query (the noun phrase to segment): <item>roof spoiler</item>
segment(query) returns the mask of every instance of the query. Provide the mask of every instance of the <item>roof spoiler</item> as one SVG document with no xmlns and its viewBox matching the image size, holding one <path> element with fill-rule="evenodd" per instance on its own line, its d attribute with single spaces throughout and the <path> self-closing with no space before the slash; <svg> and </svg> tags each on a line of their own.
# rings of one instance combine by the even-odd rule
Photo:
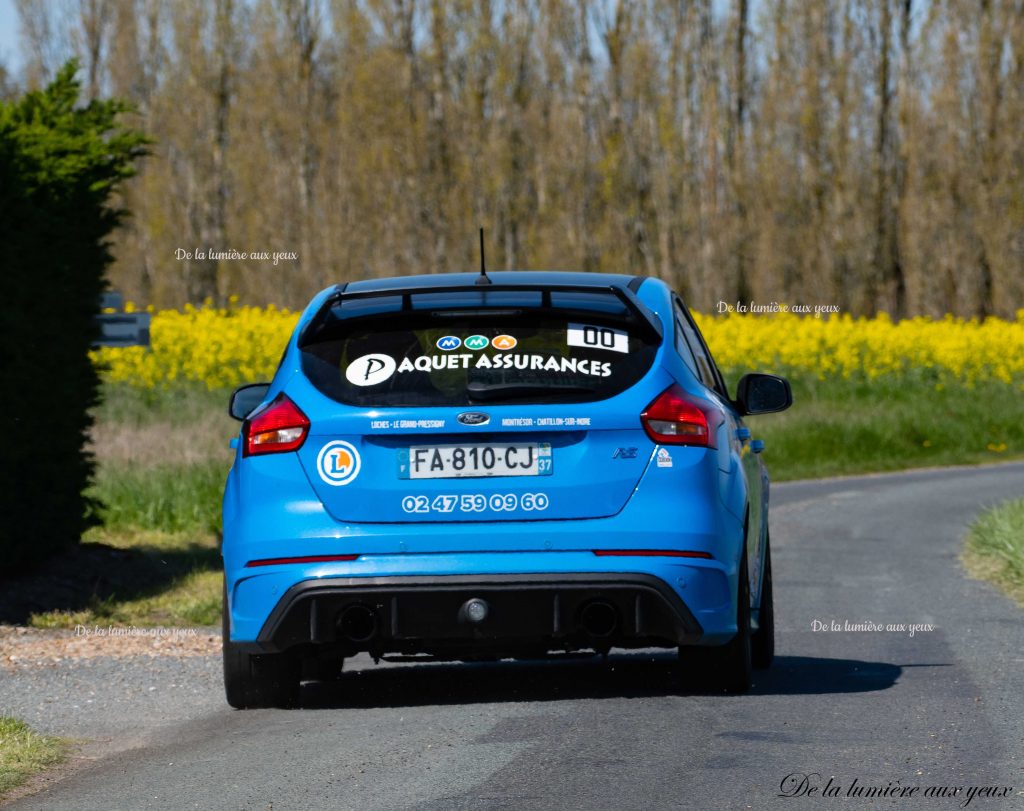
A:
<svg viewBox="0 0 1024 811">
<path fill-rule="evenodd" d="M 305 346 L 325 323 L 332 308 L 337 304 L 347 301 L 387 297 L 401 297 L 401 308 L 396 312 L 409 313 L 414 311 L 412 299 L 417 296 L 451 293 L 464 293 L 475 298 L 483 298 L 485 307 L 487 295 L 504 292 L 539 293 L 541 298 L 540 307 L 526 306 L 531 311 L 556 311 L 563 312 L 569 308 L 552 306 L 552 293 L 593 293 L 613 295 L 622 302 L 637 327 L 647 338 L 660 342 L 663 334 L 659 319 L 632 292 L 615 285 L 490 284 L 484 288 L 473 283 L 432 287 L 395 288 L 360 291 L 350 291 L 343 287 L 330 295 L 315 316 L 310 320 L 299 339 L 299 347 Z M 461 309 L 460 305 L 446 305 L 445 310 Z M 465 309 L 480 309 L 480 303 L 473 303 Z"/>
</svg>

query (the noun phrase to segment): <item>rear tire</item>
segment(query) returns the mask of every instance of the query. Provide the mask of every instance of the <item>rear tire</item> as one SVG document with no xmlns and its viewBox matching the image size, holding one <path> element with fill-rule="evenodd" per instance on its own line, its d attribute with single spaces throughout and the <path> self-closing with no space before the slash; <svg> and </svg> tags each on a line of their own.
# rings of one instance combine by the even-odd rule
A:
<svg viewBox="0 0 1024 811">
<path fill-rule="evenodd" d="M 760 669 L 768 669 L 774 660 L 775 642 L 773 587 L 772 582 L 771 554 L 769 538 L 766 533 L 765 559 L 759 615 L 759 623 L 758 630 L 752 634 L 751 645 L 753 667 Z"/>
<path fill-rule="evenodd" d="M 749 690 L 752 683 L 752 660 L 750 618 L 750 594 L 746 550 L 744 546 L 740 567 L 737 600 L 737 633 L 729 643 L 719 647 L 696 647 L 680 649 L 680 656 L 684 669 L 684 681 L 697 681 L 710 691 L 742 694 Z"/>
<path fill-rule="evenodd" d="M 238 644 L 231 642 L 225 583 L 225 590 L 222 614 L 222 635 L 224 681 L 227 703 L 236 709 L 275 707 L 285 708 L 295 706 L 298 701 L 301 662 L 287 653 L 269 654 L 250 654 L 243 651 Z"/>
</svg>

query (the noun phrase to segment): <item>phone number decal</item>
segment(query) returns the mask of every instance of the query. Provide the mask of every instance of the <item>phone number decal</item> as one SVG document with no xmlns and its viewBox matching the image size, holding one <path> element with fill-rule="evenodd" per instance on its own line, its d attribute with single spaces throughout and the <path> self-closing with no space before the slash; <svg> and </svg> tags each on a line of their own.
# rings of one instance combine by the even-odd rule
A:
<svg viewBox="0 0 1024 811">
<path fill-rule="evenodd" d="M 448 514 L 456 512 L 467 513 L 500 512 L 510 512 L 519 509 L 526 511 L 543 511 L 549 507 L 549 497 L 543 493 L 525 493 L 521 495 L 510 493 L 486 495 L 480 494 L 452 495 L 439 495 L 433 498 L 423 495 L 412 495 L 404 497 L 401 504 L 403 511 L 414 514 L 422 514 L 437 513 Z"/>
</svg>

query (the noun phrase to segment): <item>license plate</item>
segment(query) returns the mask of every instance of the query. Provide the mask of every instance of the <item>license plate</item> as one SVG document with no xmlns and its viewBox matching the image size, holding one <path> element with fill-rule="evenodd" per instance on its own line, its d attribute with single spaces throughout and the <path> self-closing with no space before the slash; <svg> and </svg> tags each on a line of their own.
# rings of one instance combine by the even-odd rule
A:
<svg viewBox="0 0 1024 811">
<path fill-rule="evenodd" d="M 406 479 L 504 477 L 515 476 L 551 476 L 553 468 L 550 443 L 495 443 L 483 445 L 442 445 L 416 446 L 399 450 L 399 478 Z"/>
</svg>

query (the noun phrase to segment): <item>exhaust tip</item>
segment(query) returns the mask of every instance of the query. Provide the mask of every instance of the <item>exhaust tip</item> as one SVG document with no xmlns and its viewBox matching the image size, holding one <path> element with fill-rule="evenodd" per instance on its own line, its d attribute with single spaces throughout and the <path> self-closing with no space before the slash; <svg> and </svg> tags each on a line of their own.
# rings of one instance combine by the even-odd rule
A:
<svg viewBox="0 0 1024 811">
<path fill-rule="evenodd" d="M 458 615 L 458 620 L 463 623 L 478 624 L 484 621 L 488 616 L 490 612 L 490 607 L 486 601 L 480 598 L 472 598 L 464 603 L 459 610 Z"/>
<path fill-rule="evenodd" d="M 346 607 L 340 614 L 337 625 L 339 634 L 346 639 L 353 642 L 360 643 L 368 641 L 377 633 L 377 620 L 375 612 L 367 606 L 357 604 Z"/>
<path fill-rule="evenodd" d="M 606 637 L 611 635 L 615 630 L 618 624 L 618 617 L 616 609 L 608 601 L 596 600 L 587 604 L 580 613 L 580 622 L 583 629 L 587 634 L 593 637 Z"/>
</svg>

